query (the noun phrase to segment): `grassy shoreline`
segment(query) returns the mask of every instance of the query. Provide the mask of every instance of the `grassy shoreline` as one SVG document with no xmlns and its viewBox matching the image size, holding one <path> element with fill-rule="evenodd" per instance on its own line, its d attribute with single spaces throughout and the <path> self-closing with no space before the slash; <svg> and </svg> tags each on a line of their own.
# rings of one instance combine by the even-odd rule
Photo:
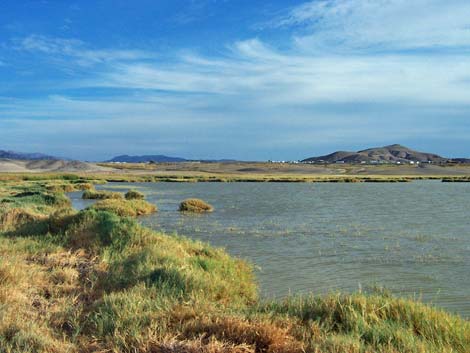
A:
<svg viewBox="0 0 470 353">
<path fill-rule="evenodd" d="M 257 174 L 249 175 L 215 174 L 211 173 L 207 174 L 184 174 L 180 173 L 176 174 L 166 174 L 162 175 L 150 174 L 118 173 L 107 174 L 103 173 L 99 174 L 79 173 L 74 174 L 66 173 L 0 173 L 0 182 L 15 181 L 42 181 L 65 180 L 65 182 L 52 187 L 57 187 L 68 188 L 72 185 L 77 184 L 82 184 L 86 190 L 90 190 L 93 184 L 99 184 L 117 182 L 211 182 L 283 182 L 306 183 L 362 183 L 366 182 L 379 183 L 388 183 L 409 182 L 423 180 L 438 180 L 444 182 L 470 182 L 470 176 L 466 175 L 459 176 L 451 175 L 428 175 L 424 176 L 410 175 L 295 175 L 285 175 Z M 72 189 L 62 191 L 74 191 Z"/>
<path fill-rule="evenodd" d="M 35 180 L 24 180 L 23 175 L 0 180 L 0 352 L 163 352 L 303 352 L 330 353 L 467 352 L 470 345 L 470 322 L 459 317 L 416 301 L 392 297 L 386 293 L 293 297 L 280 301 L 264 302 L 259 299 L 251 265 L 229 256 L 225 251 L 189 239 L 161 234 L 141 226 L 134 218 L 120 216 L 111 208 L 105 211 L 91 208 L 80 212 L 74 211 L 63 192 L 88 189 L 90 183 L 105 182 L 105 178 L 62 175 L 35 176 Z M 131 202 L 123 199 L 112 202 Z"/>
</svg>

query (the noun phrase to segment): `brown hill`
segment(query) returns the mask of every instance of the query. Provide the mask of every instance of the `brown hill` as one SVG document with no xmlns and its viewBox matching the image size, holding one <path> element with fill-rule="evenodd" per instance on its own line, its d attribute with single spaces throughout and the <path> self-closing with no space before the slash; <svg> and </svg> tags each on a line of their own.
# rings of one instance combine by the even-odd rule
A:
<svg viewBox="0 0 470 353">
<path fill-rule="evenodd" d="M 400 162 L 404 163 L 415 162 L 421 162 L 442 163 L 450 160 L 436 154 L 416 151 L 398 144 L 396 144 L 387 146 L 367 149 L 356 152 L 339 151 L 334 153 L 322 156 L 307 158 L 301 162 L 314 162 L 337 163 L 337 162 L 352 163 L 369 162 L 367 163 L 378 162 L 382 162 L 395 163 Z"/>
</svg>

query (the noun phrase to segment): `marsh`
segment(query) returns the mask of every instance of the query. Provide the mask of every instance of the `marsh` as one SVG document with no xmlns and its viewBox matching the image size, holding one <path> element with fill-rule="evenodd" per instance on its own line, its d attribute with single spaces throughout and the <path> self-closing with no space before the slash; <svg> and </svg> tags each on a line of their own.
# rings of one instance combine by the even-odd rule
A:
<svg viewBox="0 0 470 353">
<path fill-rule="evenodd" d="M 470 183 L 442 183 L 438 181 L 415 181 L 410 183 L 369 183 L 327 184 L 259 183 L 110 183 L 96 188 L 112 191 L 138 190 L 146 195 L 146 199 L 159 207 L 159 213 L 139 218 L 143 224 L 170 234 L 174 233 L 209 242 L 213 245 L 226 248 L 230 254 L 246 259 L 255 264 L 257 277 L 263 297 L 283 297 L 291 293 L 306 293 L 353 292 L 382 286 L 395 294 L 407 297 L 418 298 L 470 318 L 470 255 L 468 214 L 470 210 Z M 212 204 L 216 211 L 210 214 L 196 215 L 181 214 L 177 211 L 180 201 L 192 197 L 202 198 Z M 71 194 L 75 208 L 82 208 L 93 201 L 81 200 L 79 192 Z"/>
</svg>

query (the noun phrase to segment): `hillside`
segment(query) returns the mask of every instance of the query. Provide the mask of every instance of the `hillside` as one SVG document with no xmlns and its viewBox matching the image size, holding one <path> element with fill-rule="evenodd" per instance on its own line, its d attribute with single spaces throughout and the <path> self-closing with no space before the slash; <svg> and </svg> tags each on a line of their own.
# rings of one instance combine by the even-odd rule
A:
<svg viewBox="0 0 470 353">
<path fill-rule="evenodd" d="M 404 146 L 397 144 L 387 146 L 367 149 L 355 152 L 341 151 L 335 152 L 324 156 L 312 157 L 305 159 L 301 162 L 316 162 L 335 163 L 339 162 L 350 163 L 358 163 L 365 162 L 369 163 L 374 162 L 382 162 L 395 163 L 399 162 L 403 163 L 416 162 L 421 162 L 442 163 L 450 160 L 436 154 L 416 151 Z"/>
<path fill-rule="evenodd" d="M 27 153 L 11 151 L 4 150 L 0 150 L 0 159 L 24 160 L 59 160 L 60 158 L 40 153 Z"/>
<path fill-rule="evenodd" d="M 111 169 L 95 165 L 94 164 L 77 161 L 55 160 L 17 160 L 0 158 L 0 172 L 12 172 L 16 173 L 31 172 L 98 172 L 111 170 Z"/>
</svg>

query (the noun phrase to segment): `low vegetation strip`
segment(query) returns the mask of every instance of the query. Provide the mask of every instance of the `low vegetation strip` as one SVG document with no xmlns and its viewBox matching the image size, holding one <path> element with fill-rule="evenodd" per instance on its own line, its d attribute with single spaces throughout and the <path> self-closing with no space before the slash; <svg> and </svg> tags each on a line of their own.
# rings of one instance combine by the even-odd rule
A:
<svg viewBox="0 0 470 353">
<path fill-rule="evenodd" d="M 62 191 L 51 191 L 48 180 L 23 181 L 11 180 L 0 183 L 0 334 L 0 352 L 60 353 L 71 352 L 163 352 L 167 353 L 192 352 L 257 352 L 374 353 L 468 352 L 470 345 L 470 322 L 416 301 L 395 298 L 385 293 L 367 294 L 291 297 L 282 301 L 260 302 L 250 265 L 206 244 L 179 237 L 162 234 L 141 226 L 134 218 L 124 216 L 110 208 L 95 208 L 75 212 Z M 108 199 L 97 202 L 115 203 L 140 202 L 145 200 L 124 200 Z"/>
<path fill-rule="evenodd" d="M 442 179 L 442 182 L 470 182 L 470 176 L 467 176 L 463 177 L 446 177 Z"/>
<path fill-rule="evenodd" d="M 26 173 L 20 174 L 4 173 L 0 174 L 0 182 L 13 181 L 17 182 L 30 181 L 42 181 L 48 184 L 52 191 L 63 192 L 68 192 L 80 190 L 93 190 L 93 184 L 103 184 L 109 182 L 223 182 L 272 182 L 321 183 L 325 182 L 342 183 L 381 182 L 385 183 L 410 182 L 418 180 L 438 180 L 450 182 L 470 182 L 470 176 L 465 168 L 462 175 L 430 174 L 418 175 L 384 174 L 335 174 L 281 174 L 259 173 L 254 174 L 242 173 L 235 174 L 231 173 L 208 173 L 188 172 L 171 174 L 133 173 L 105 173 L 95 174 L 85 173 L 81 174 L 39 173 Z"/>
</svg>

